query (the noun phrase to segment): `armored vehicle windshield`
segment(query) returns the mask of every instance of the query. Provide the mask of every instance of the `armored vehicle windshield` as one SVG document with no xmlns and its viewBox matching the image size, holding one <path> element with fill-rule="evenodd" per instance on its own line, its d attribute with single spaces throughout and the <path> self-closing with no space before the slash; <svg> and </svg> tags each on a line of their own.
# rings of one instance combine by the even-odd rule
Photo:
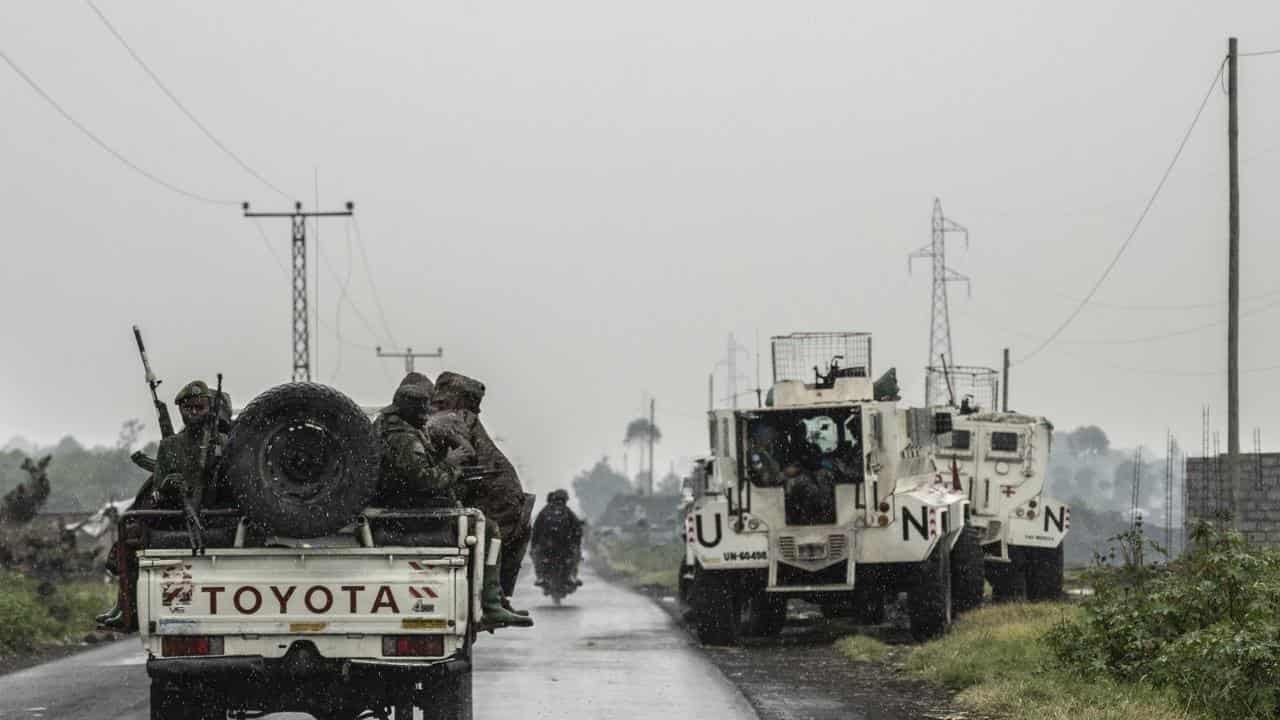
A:
<svg viewBox="0 0 1280 720">
<path fill-rule="evenodd" d="M 744 458 L 744 472 L 748 480 L 760 487 L 781 486 L 789 479 L 801 476 L 819 477 L 837 484 L 862 483 L 864 475 L 864 464 L 862 460 L 862 428 L 861 415 L 858 407 L 831 407 L 796 410 L 778 410 L 754 413 L 747 417 L 747 451 Z"/>
</svg>

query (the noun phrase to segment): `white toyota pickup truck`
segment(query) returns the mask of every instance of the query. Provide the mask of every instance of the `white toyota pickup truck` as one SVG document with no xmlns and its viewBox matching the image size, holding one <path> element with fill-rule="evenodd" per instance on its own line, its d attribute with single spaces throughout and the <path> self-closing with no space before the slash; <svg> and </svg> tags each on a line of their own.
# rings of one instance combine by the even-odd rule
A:
<svg viewBox="0 0 1280 720">
<path fill-rule="evenodd" d="M 378 444 L 367 418 L 343 395 L 323 386 L 296 382 L 270 390 L 245 408 L 233 427 L 219 471 L 235 502 L 201 512 L 203 546 L 194 550 L 182 510 L 141 510 L 125 513 L 120 522 L 121 538 L 134 538 L 131 552 L 137 563 L 136 611 L 151 680 L 151 720 L 202 720 L 258 717 L 271 712 L 307 712 L 320 720 L 411 719 L 417 710 L 430 719 L 471 719 L 471 651 L 480 614 L 485 518 L 479 510 L 457 507 L 396 510 L 365 507 L 376 491 Z"/>
</svg>

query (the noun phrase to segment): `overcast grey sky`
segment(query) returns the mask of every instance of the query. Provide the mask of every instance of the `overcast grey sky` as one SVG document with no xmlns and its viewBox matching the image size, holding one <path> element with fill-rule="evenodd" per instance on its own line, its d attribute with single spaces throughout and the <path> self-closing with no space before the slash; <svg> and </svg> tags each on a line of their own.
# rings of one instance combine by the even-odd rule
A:
<svg viewBox="0 0 1280 720">
<path fill-rule="evenodd" d="M 394 341 L 383 329 L 344 220 L 321 225 L 319 377 L 366 403 L 385 402 L 402 368 L 373 356 L 372 345 L 445 346 L 445 362 L 422 361 L 419 369 L 464 371 L 488 383 L 485 416 L 539 491 L 557 486 L 605 452 L 617 460 L 623 430 L 647 391 L 659 402 L 659 467 L 703 451 L 706 380 L 732 330 L 744 344 L 794 330 L 856 329 L 874 332 L 877 371 L 896 364 L 910 400 L 920 402 L 928 333 L 928 271 L 907 275 L 906 254 L 927 242 L 932 197 L 972 232 L 972 248 L 951 245 L 951 265 L 974 279 L 973 299 L 951 292 L 956 360 L 994 365 L 1007 344 L 1018 358 L 1061 321 L 1100 273 L 1135 221 L 1212 79 L 1232 33 L 1246 51 L 1280 47 L 1280 5 L 1268 2 L 726 2 L 134 3 L 101 0 L 100 8 L 197 116 L 261 174 L 311 205 L 317 167 L 322 205 L 352 200 Z M 289 376 L 290 291 L 284 272 L 239 207 L 196 203 L 145 181 L 79 134 L 2 64 L 0 300 L 6 339 L 0 367 L 0 437 L 112 439 L 123 418 L 151 416 L 128 326 L 143 326 L 168 397 L 188 378 L 222 372 L 238 404 Z M 1119 444 L 1162 446 L 1166 426 L 1198 450 L 1201 406 L 1208 402 L 1224 428 L 1225 384 L 1225 369 L 1225 325 L 1147 343 L 1085 345 L 1168 333 L 1223 320 L 1226 307 L 1144 310 L 1090 306 L 1052 348 L 1013 371 L 1012 404 L 1065 425 L 1100 423 Z M 4 2 L 0 47 L 80 120 L 139 165 L 176 184 L 218 199 L 277 209 L 285 202 L 222 155 L 153 85 L 83 2 Z M 1216 91 L 1168 187 L 1096 300 L 1109 305 L 1186 305 L 1224 301 L 1226 269 L 1225 96 Z M 1280 55 L 1242 59 L 1243 296 L 1276 292 L 1278 204 L 1269 196 L 1280 179 Z M 1242 434 L 1259 425 L 1268 447 L 1280 436 L 1274 405 L 1280 370 L 1243 375 Z M 1243 368 L 1280 365 L 1275 309 L 1243 320 Z M 277 257 L 288 258 L 288 225 L 276 220 L 263 224 Z M 376 336 L 337 298 L 350 270 L 349 298 L 375 324 Z"/>
</svg>

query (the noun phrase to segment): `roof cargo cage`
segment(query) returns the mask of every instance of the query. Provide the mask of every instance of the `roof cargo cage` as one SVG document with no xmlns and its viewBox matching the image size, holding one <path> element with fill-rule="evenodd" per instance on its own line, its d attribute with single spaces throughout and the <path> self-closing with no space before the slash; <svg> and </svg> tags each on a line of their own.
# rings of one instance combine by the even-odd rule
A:
<svg viewBox="0 0 1280 720">
<path fill-rule="evenodd" d="M 932 366 L 927 369 L 926 402 L 930 405 L 962 405 L 965 399 L 969 398 L 969 407 L 976 411 L 998 411 L 999 387 L 1000 381 L 998 371 L 989 368 L 968 366 L 949 366 L 945 369 Z"/>
<path fill-rule="evenodd" d="M 808 332 L 777 336 L 771 339 L 772 350 L 773 382 L 797 381 L 822 387 L 832 387 L 836 378 L 845 377 L 869 378 L 872 372 L 871 333 L 851 332 Z"/>
</svg>

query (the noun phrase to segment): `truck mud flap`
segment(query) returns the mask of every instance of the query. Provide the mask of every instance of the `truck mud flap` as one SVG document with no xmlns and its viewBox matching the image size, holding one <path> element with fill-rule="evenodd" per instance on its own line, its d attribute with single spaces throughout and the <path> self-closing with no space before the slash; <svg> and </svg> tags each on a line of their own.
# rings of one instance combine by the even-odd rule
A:
<svg viewBox="0 0 1280 720">
<path fill-rule="evenodd" d="M 149 658 L 146 664 L 147 673 L 152 679 L 182 682 L 193 680 L 209 680 L 226 679 L 253 680 L 265 679 L 267 675 L 266 664 L 263 656 L 233 656 L 231 657 L 205 657 Z"/>
</svg>

